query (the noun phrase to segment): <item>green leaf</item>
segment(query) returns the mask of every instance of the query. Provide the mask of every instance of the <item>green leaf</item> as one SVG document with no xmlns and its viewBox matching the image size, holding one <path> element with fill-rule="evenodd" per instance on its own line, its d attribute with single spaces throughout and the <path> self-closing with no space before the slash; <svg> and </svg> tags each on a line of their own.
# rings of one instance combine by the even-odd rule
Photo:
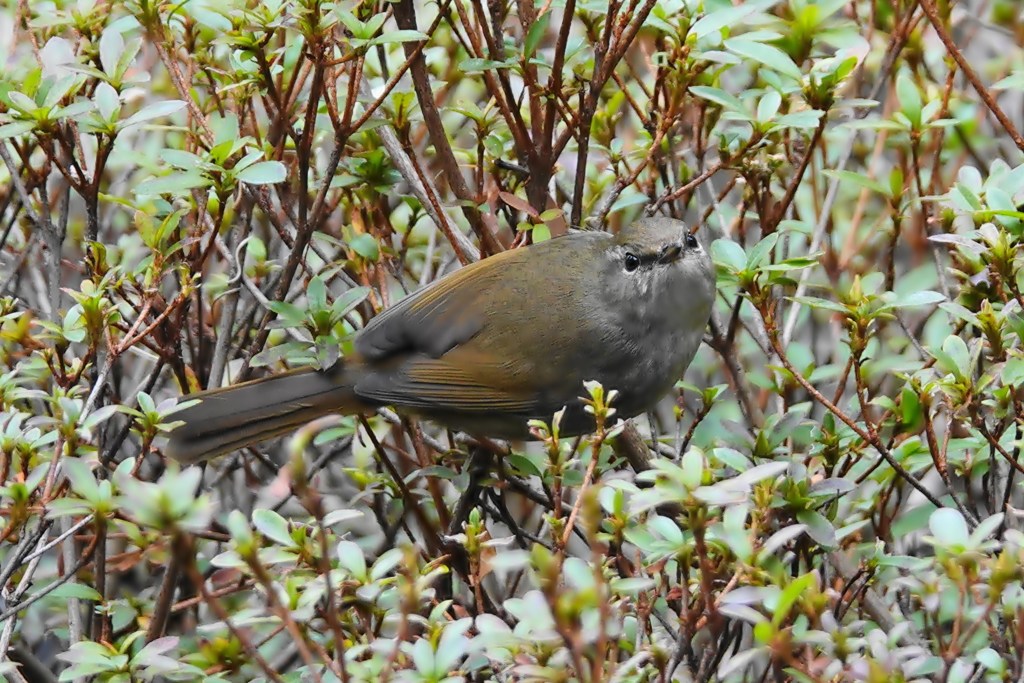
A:
<svg viewBox="0 0 1024 683">
<path fill-rule="evenodd" d="M 915 425 L 923 417 L 921 409 L 921 404 L 918 394 L 909 386 L 905 386 L 901 393 L 900 410 L 901 408 L 901 421 L 906 425 Z"/>
<path fill-rule="evenodd" d="M 959 336 L 951 335 L 943 342 L 941 353 L 935 355 L 941 368 L 945 371 L 953 374 L 960 379 L 965 379 L 971 376 L 971 360 L 969 350 L 965 342 Z"/>
<path fill-rule="evenodd" d="M 905 308 L 919 306 L 934 305 L 945 301 L 946 297 L 942 294 L 937 292 L 926 290 L 910 292 L 909 294 L 897 296 L 893 302 L 884 308 Z"/>
<path fill-rule="evenodd" d="M 371 235 L 367 233 L 361 233 L 356 235 L 346 243 L 357 254 L 364 259 L 371 261 L 377 261 L 380 257 L 380 248 L 376 239 Z"/>
<path fill-rule="evenodd" d="M 756 113 L 756 118 L 758 122 L 765 123 L 774 119 L 780 108 L 782 101 L 781 95 L 775 90 L 769 90 L 758 102 Z"/>
<path fill-rule="evenodd" d="M 816 511 L 812 510 L 801 510 L 796 513 L 796 519 L 807 527 L 807 534 L 817 543 L 825 548 L 835 548 L 837 541 L 834 527 L 828 519 Z"/>
<path fill-rule="evenodd" d="M 156 657 L 174 649 L 177 645 L 179 640 L 177 636 L 165 636 L 151 641 L 145 645 L 141 651 L 132 658 L 132 664 L 136 666 L 141 665 L 145 666 L 156 661 Z"/>
<path fill-rule="evenodd" d="M 248 138 L 236 138 L 221 142 L 211 148 L 207 156 L 212 164 L 219 168 L 224 166 L 227 161 L 248 144 Z"/>
<path fill-rule="evenodd" d="M 695 449 L 689 449 L 683 456 L 680 464 L 681 468 L 680 474 L 682 483 L 690 490 L 697 488 L 701 483 L 704 470 L 704 461 L 702 453 Z"/>
<path fill-rule="evenodd" d="M 50 599 L 56 598 L 63 599 L 81 599 L 102 602 L 102 595 L 92 587 L 81 584 L 71 582 L 59 586 L 46 596 Z"/>
<path fill-rule="evenodd" d="M 364 38 L 370 38 L 374 36 L 382 29 L 383 25 L 387 19 L 387 14 L 382 12 L 372 15 L 363 25 L 361 34 L 358 36 Z"/>
<path fill-rule="evenodd" d="M 1016 70 L 1010 75 L 998 81 L 991 86 L 992 89 L 999 90 L 1013 89 L 1018 90 L 1024 90 L 1024 70 Z"/>
<path fill-rule="evenodd" d="M 990 671 L 999 674 L 1006 672 L 1009 666 L 1006 660 L 997 651 L 990 647 L 985 647 L 978 651 L 975 656 L 977 661 Z"/>
<path fill-rule="evenodd" d="M 298 547 L 295 541 L 291 536 L 287 521 L 280 515 L 272 510 L 266 509 L 257 509 L 252 514 L 252 522 L 254 527 L 265 537 L 285 547 Z"/>
<path fill-rule="evenodd" d="M 101 81 L 97 87 L 95 93 L 94 98 L 98 112 L 104 121 L 111 122 L 116 121 L 121 108 L 121 103 L 117 91 L 107 83 Z"/>
<path fill-rule="evenodd" d="M 716 263 L 719 263 L 731 272 L 741 272 L 745 269 L 747 261 L 747 257 L 742 247 L 737 243 L 731 240 L 725 239 L 718 239 L 712 244 L 711 249 L 712 255 Z"/>
<path fill-rule="evenodd" d="M 721 89 L 705 86 L 691 86 L 688 91 L 696 96 L 718 104 L 727 110 L 736 112 L 745 113 L 745 108 L 742 102 L 737 98 L 731 94 Z"/>
<path fill-rule="evenodd" d="M 183 150 L 169 149 L 165 149 L 160 152 L 160 158 L 172 166 L 187 171 L 191 171 L 200 169 L 204 163 L 203 159 L 195 154 Z"/>
<path fill-rule="evenodd" d="M 771 252 L 777 244 L 779 237 L 779 232 L 773 232 L 761 240 L 751 248 L 747 257 L 746 266 L 746 270 L 753 270 L 760 266 L 766 258 L 770 257 Z"/>
<path fill-rule="evenodd" d="M 738 472 L 743 472 L 750 468 L 752 464 L 748 458 L 739 451 L 732 448 L 723 447 L 712 449 L 711 456 L 723 464 Z"/>
<path fill-rule="evenodd" d="M 323 526 L 328 527 L 344 522 L 355 520 L 365 520 L 367 513 L 364 511 L 349 509 L 336 509 L 326 514 L 322 521 Z"/>
<path fill-rule="evenodd" d="M 818 126 L 822 117 L 824 116 L 824 112 L 818 110 L 808 109 L 778 117 L 770 130 L 772 131 L 790 128 L 799 129 L 812 129 Z"/>
<path fill-rule="evenodd" d="M 869 189 L 886 197 L 890 196 L 889 189 L 882 183 L 876 180 L 871 179 L 862 174 L 850 171 L 826 169 L 823 173 L 828 177 L 838 179 L 841 183 L 845 182 Z"/>
<path fill-rule="evenodd" d="M 119 125 L 119 129 L 125 129 L 158 118 L 162 118 L 181 110 L 185 108 L 185 102 L 178 100 L 168 100 L 166 101 L 158 102 L 148 105 L 125 120 Z"/>
<path fill-rule="evenodd" d="M 187 172 L 183 173 L 174 173 L 166 176 L 150 179 L 139 184 L 134 190 L 137 195 L 183 194 L 192 189 L 211 186 L 213 181 L 198 172 Z"/>
<path fill-rule="evenodd" d="M 124 48 L 112 73 L 110 70 L 106 72 L 119 82 L 123 79 L 125 73 L 131 65 L 143 45 L 143 40 L 141 36 L 136 36 L 125 43 Z M 109 31 L 116 30 L 117 21 L 107 25 L 107 30 L 104 31 L 104 35 Z"/>
<path fill-rule="evenodd" d="M 121 32 L 114 30 L 104 30 L 100 36 L 99 45 L 99 51 L 101 64 L 106 74 L 113 75 L 118 64 L 125 49 L 125 42 Z"/>
<path fill-rule="evenodd" d="M 533 230 L 531 232 L 531 239 L 535 244 L 547 241 L 551 239 L 551 234 L 550 229 L 547 225 L 539 224 L 534 226 Z"/>
<path fill-rule="evenodd" d="M 380 36 L 369 41 L 368 45 L 373 45 L 394 44 L 406 42 L 423 41 L 428 39 L 428 35 L 416 30 L 396 30 L 385 32 Z"/>
<path fill-rule="evenodd" d="M 272 301 L 268 303 L 268 307 L 281 318 L 284 323 L 289 326 L 296 326 L 301 324 L 305 319 L 305 311 L 297 306 L 288 302 L 278 301 Z"/>
<path fill-rule="evenodd" d="M 966 545 L 970 537 L 970 533 L 966 522 L 962 514 L 954 508 L 939 508 L 932 513 L 929 519 L 929 529 L 932 535 L 939 544 L 945 546 Z"/>
<path fill-rule="evenodd" d="M 287 176 L 287 169 L 280 161 L 264 161 L 252 165 L 245 168 L 236 174 L 236 178 L 242 182 L 253 185 L 259 185 L 274 184 L 284 182 Z"/>
<path fill-rule="evenodd" d="M 540 16 L 530 27 L 523 45 L 523 57 L 528 58 L 533 56 L 539 43 L 546 33 L 550 22 L 551 12 L 549 11 Z"/>
<path fill-rule="evenodd" d="M 1010 386 L 1017 387 L 1024 384 L 1024 358 L 1020 357 L 1013 357 L 1006 361 L 1002 371 L 999 375 L 1000 379 L 1004 386 Z"/>
<path fill-rule="evenodd" d="M 723 659 L 717 670 L 715 680 L 737 680 L 736 677 L 756 664 L 758 660 L 765 657 L 768 652 L 766 647 L 760 646 L 761 642 L 765 642 L 770 639 L 770 628 L 767 624 L 757 623 L 755 629 L 758 633 L 767 630 L 769 634 L 758 641 L 759 647 L 750 647 L 739 652 L 735 655 Z M 762 616 L 757 611 L 750 609 L 753 615 Z M 743 680 L 749 680 L 744 676 Z"/>
<path fill-rule="evenodd" d="M 366 578 L 367 574 L 367 570 L 365 556 L 362 550 L 355 542 L 345 540 L 338 543 L 337 550 L 337 555 L 340 567 L 346 570 L 353 577 L 359 579 Z"/>
<path fill-rule="evenodd" d="M 693 491 L 693 495 L 696 499 L 709 506 L 726 506 L 739 504 L 744 502 L 747 498 L 747 492 L 724 485 L 720 484 L 709 486 L 700 486 Z"/>
<path fill-rule="evenodd" d="M 25 121 L 17 121 L 0 126 L 0 140 L 16 137 L 35 130 L 37 124 L 33 121 Z"/>
<path fill-rule="evenodd" d="M 806 296 L 788 297 L 793 301 L 797 302 L 812 308 L 822 309 L 844 314 L 849 314 L 849 309 L 843 304 L 822 298 Z"/>
<path fill-rule="evenodd" d="M 211 117 L 209 124 L 214 133 L 214 144 L 219 145 L 225 143 L 232 143 L 238 140 L 240 136 L 238 120 L 234 114 L 229 114 L 225 116 L 215 116 Z"/>
<path fill-rule="evenodd" d="M 803 593 L 807 592 L 815 584 L 815 575 L 812 573 L 807 573 L 793 580 L 782 592 L 779 596 L 774 606 L 772 621 L 775 625 L 780 625 L 785 621 L 793 606 Z"/>
<path fill-rule="evenodd" d="M 267 258 L 267 250 L 266 245 L 257 235 L 250 235 L 246 245 L 246 256 L 257 263 L 265 262 Z"/>
<path fill-rule="evenodd" d="M 351 12 L 343 8 L 340 4 L 335 4 L 335 12 L 341 22 L 352 35 L 357 37 L 364 36 L 366 32 L 365 25 Z"/>
<path fill-rule="evenodd" d="M 264 154 L 262 150 L 252 150 L 241 159 L 234 164 L 233 169 L 236 175 L 243 170 L 253 165 L 263 159 Z"/>
<path fill-rule="evenodd" d="M 900 103 L 901 111 L 911 123 L 913 128 L 919 129 L 922 122 L 922 103 L 920 91 L 909 75 L 905 72 L 901 72 L 897 78 L 896 85 L 896 92 Z"/>
<path fill-rule="evenodd" d="M 529 458 L 521 454 L 513 453 L 505 457 L 507 463 L 520 472 L 528 476 L 533 476 L 542 477 L 542 471 Z"/>
<path fill-rule="evenodd" d="M 98 497 L 99 489 L 96 479 L 88 465 L 78 458 L 65 458 L 63 461 L 63 468 L 71 485 L 73 491 L 88 500 L 92 500 Z"/>
<path fill-rule="evenodd" d="M 18 91 L 12 90 L 7 93 L 8 100 L 12 107 L 24 113 L 29 114 L 40 108 L 38 104 L 33 99 Z"/>
<path fill-rule="evenodd" d="M 760 464 L 748 469 L 734 477 L 730 481 L 733 485 L 745 487 L 751 487 L 761 481 L 777 477 L 786 471 L 789 466 L 787 462 L 781 461 L 773 461 Z"/>
<path fill-rule="evenodd" d="M 725 47 L 730 51 L 740 56 L 760 63 L 782 74 L 799 81 L 802 77 L 802 71 L 785 52 L 773 46 L 743 38 L 725 40 Z"/>
<path fill-rule="evenodd" d="M 334 366 L 340 356 L 340 349 L 336 339 L 332 336 L 320 335 L 314 339 L 315 354 L 316 360 L 320 368 L 325 370 Z"/>
<path fill-rule="evenodd" d="M 311 309 L 317 310 L 326 308 L 327 304 L 326 291 L 326 287 L 322 278 L 317 276 L 310 281 L 306 291 L 306 295 Z"/>
<path fill-rule="evenodd" d="M 500 61 L 478 58 L 471 58 L 462 61 L 459 66 L 460 70 L 466 74 L 477 73 L 490 70 L 510 68 L 515 64 L 510 60 Z"/>
<path fill-rule="evenodd" d="M 332 306 L 332 313 L 339 318 L 345 316 L 359 305 L 369 296 L 370 290 L 367 286 L 353 288 L 347 291 L 340 296 L 336 298 Z"/>
<path fill-rule="evenodd" d="M 905 126 L 901 125 L 895 121 L 872 118 L 860 119 L 851 121 L 847 121 L 841 124 L 844 127 L 854 130 L 875 130 L 906 131 Z"/>
<path fill-rule="evenodd" d="M 404 548 L 398 547 L 383 552 L 373 563 L 370 573 L 370 578 L 375 581 L 382 579 L 393 571 L 397 567 L 401 564 L 404 556 Z"/>
<path fill-rule="evenodd" d="M 309 352 L 310 348 L 310 344 L 306 342 L 293 341 L 265 349 L 252 358 L 251 364 L 255 367 L 262 367 L 271 365 L 285 359 L 294 362 L 298 360 L 308 361 L 311 357 Z"/>
<path fill-rule="evenodd" d="M 656 586 L 655 580 L 645 577 L 631 577 L 625 578 L 613 579 L 610 583 L 610 588 L 615 594 L 622 595 L 635 595 L 648 590 L 654 589 Z"/>
<path fill-rule="evenodd" d="M 729 6 L 709 12 L 696 21 L 689 29 L 689 34 L 695 35 L 698 39 L 725 28 L 730 28 L 742 23 L 745 18 L 754 13 L 762 10 L 775 4 L 774 0 L 757 0 L 743 3 L 737 6 Z"/>
<path fill-rule="evenodd" d="M 44 90 L 46 93 L 42 106 L 43 109 L 51 109 L 57 106 L 71 91 L 75 86 L 77 76 L 70 75 L 61 78 L 55 81 L 48 79 L 44 79 L 43 86 L 37 94 L 37 98 Z M 50 84 L 48 90 L 45 86 L 48 81 Z"/>
<path fill-rule="evenodd" d="M 980 545 L 996 532 L 1001 525 L 1005 516 L 1004 513 L 996 513 L 979 522 L 976 528 L 971 532 L 969 541 L 971 545 L 976 547 Z"/>
</svg>

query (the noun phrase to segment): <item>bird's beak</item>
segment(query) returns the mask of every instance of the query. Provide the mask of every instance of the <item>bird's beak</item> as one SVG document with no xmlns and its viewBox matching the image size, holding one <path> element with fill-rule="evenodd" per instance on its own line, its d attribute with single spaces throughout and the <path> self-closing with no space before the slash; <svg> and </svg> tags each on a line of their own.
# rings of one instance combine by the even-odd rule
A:
<svg viewBox="0 0 1024 683">
<path fill-rule="evenodd" d="M 676 243 L 663 247 L 658 256 L 658 262 L 664 264 L 671 263 L 679 259 L 683 250 L 682 245 Z"/>
</svg>

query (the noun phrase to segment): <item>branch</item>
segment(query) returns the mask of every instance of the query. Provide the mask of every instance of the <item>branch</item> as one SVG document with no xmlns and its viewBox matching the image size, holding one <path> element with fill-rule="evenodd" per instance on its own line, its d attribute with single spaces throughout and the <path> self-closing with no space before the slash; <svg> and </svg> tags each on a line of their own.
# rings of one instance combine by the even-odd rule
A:
<svg viewBox="0 0 1024 683">
<path fill-rule="evenodd" d="M 487 227 L 476 205 L 480 200 L 466 182 L 453 151 L 435 102 L 422 50 L 424 43 L 415 45 L 407 42 L 403 44 L 414 88 L 427 128 L 430 140 L 438 157 L 449 185 L 454 193 L 463 203 L 463 211 L 472 228 L 479 238 L 486 253 L 499 253 L 503 249 Z M 413 0 L 401 0 L 394 5 L 394 15 L 400 29 L 417 30 L 416 14 Z M 439 11 L 444 15 L 444 7 Z"/>
<path fill-rule="evenodd" d="M 906 481 L 930 502 L 937 507 L 945 507 L 938 498 L 922 485 L 920 481 L 898 463 L 871 427 L 871 432 L 867 431 L 829 400 L 800 373 L 796 369 L 788 358 L 780 342 L 778 331 L 774 325 L 768 325 L 767 321 L 769 339 L 775 351 L 783 365 L 814 399 L 831 412 L 867 443 L 873 446 L 897 474 Z M 763 318 L 766 312 L 760 311 Z"/>
<path fill-rule="evenodd" d="M 93 536 L 91 543 L 82 553 L 76 562 L 70 566 L 63 576 L 14 606 L 0 613 L 0 623 L 14 617 L 20 612 L 74 578 L 78 572 L 90 562 L 96 547 L 97 536 Z"/>
<path fill-rule="evenodd" d="M 937 34 L 970 83 L 978 93 L 982 100 L 990 111 L 1000 123 L 1019 149 L 1024 153 L 1024 139 L 984 85 L 961 51 L 956 45 L 942 21 L 932 0 L 920 0 L 920 4 Z"/>
<path fill-rule="evenodd" d="M 887 82 L 895 60 L 906 44 L 909 33 L 915 21 L 911 10 L 892 36 L 886 56 L 867 99 L 877 100 L 883 86 Z M 838 174 L 831 178 L 822 208 L 818 216 L 808 252 L 812 254 L 816 252 L 823 239 L 830 220 L 833 207 L 838 197 L 840 179 Z M 792 337 L 801 305 L 794 301 L 791 306 L 783 330 L 783 345 L 787 346 Z M 849 135 L 845 146 L 840 155 L 835 171 L 843 171 L 851 159 L 857 136 Z M 803 269 L 793 298 L 803 297 L 812 269 Z M 865 117 L 874 108 L 863 108 L 853 120 Z M 860 71 L 864 71 L 866 60 L 861 62 Z"/>
<path fill-rule="evenodd" d="M 763 232 L 767 234 L 775 231 L 794 199 L 810 161 L 826 127 L 828 111 L 824 111 L 814 132 L 808 147 L 795 174 L 790 181 L 783 199 L 776 205 L 769 219 L 770 223 Z"/>
<path fill-rule="evenodd" d="M 422 181 L 414 166 L 404 150 L 393 129 L 389 126 L 382 126 L 376 130 L 384 146 L 397 169 L 410 185 L 413 193 L 452 246 L 461 263 L 465 265 L 480 258 L 479 250 L 458 230 L 450 224 L 437 199 L 437 190 Z"/>
</svg>

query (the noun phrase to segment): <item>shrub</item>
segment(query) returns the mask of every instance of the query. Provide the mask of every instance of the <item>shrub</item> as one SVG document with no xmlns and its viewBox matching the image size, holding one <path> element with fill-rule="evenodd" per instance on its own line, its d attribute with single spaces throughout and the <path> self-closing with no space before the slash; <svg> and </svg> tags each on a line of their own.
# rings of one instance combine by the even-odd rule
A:
<svg viewBox="0 0 1024 683">
<path fill-rule="evenodd" d="M 271 1 L 11 2 L 0 15 L 0 480 L 0 673 L 13 680 L 531 681 L 1018 680 L 1024 673 L 1024 536 L 1020 531 L 1024 299 L 1019 244 L 1024 233 L 1019 94 L 1024 88 L 1024 17 L 1016 2 L 825 0 L 643 0 L 551 3 Z M 617 228 L 647 211 L 697 222 L 718 266 L 719 299 L 701 351 L 677 390 L 649 417 L 616 425 L 612 387 L 582 386 L 608 425 L 584 440 L 557 439 L 557 421 L 536 425 L 537 443 L 506 446 L 465 439 L 392 413 L 325 418 L 289 437 L 202 467 L 180 469 L 160 452 L 182 394 L 302 363 L 331 364 L 350 350 L 353 332 L 404 294 L 466 263 L 514 246 L 556 238 L 572 226 Z"/>
</svg>

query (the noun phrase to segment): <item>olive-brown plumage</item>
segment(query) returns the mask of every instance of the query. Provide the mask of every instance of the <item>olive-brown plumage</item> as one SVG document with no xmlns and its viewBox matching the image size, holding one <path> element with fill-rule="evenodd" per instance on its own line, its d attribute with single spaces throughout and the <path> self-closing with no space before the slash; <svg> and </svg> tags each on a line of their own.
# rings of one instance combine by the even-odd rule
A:
<svg viewBox="0 0 1024 683">
<path fill-rule="evenodd" d="M 580 434 L 594 429 L 593 418 L 582 410 L 583 381 L 596 380 L 620 393 L 615 405 L 619 416 L 630 417 L 649 409 L 681 377 L 697 350 L 710 313 L 715 290 L 713 269 L 708 255 L 680 221 L 648 217 L 613 235 L 605 232 L 580 232 L 522 249 L 510 250 L 465 267 L 414 293 L 372 320 L 355 338 L 355 352 L 327 371 L 299 370 L 190 396 L 202 402 L 174 415 L 185 422 L 171 434 L 167 452 L 180 461 L 196 462 L 278 435 L 330 412 L 358 413 L 386 405 L 431 419 L 453 429 L 500 438 L 527 437 L 527 420 L 547 418 L 566 405 L 562 434 Z"/>
</svg>

